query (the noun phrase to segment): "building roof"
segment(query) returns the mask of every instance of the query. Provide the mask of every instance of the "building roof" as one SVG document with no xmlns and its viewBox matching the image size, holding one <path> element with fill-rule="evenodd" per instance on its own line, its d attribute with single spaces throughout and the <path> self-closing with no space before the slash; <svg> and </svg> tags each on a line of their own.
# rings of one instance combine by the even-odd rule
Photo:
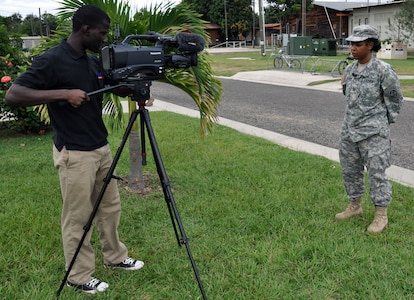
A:
<svg viewBox="0 0 414 300">
<path fill-rule="evenodd" d="M 265 23 L 265 28 L 268 29 L 280 30 L 280 23 L 267 23 L 266 25 Z"/>
<path fill-rule="evenodd" d="M 339 1 L 314 1 L 313 4 L 315 5 L 324 7 L 339 11 L 352 11 L 353 8 L 366 7 L 368 2 L 366 1 L 357 2 Z"/>
<path fill-rule="evenodd" d="M 221 29 L 221 26 L 220 25 L 209 22 L 205 24 L 207 30 Z"/>
<path fill-rule="evenodd" d="M 318 6 L 322 6 L 328 8 L 339 11 L 351 11 L 355 8 L 367 7 L 368 5 L 370 6 L 374 6 L 387 5 L 400 3 L 404 2 L 404 0 L 396 1 L 386 0 L 386 2 L 382 3 L 385 0 L 377 0 L 355 1 L 346 1 L 348 0 L 342 1 L 327 1 L 321 0 L 323 1 L 314 1 L 313 4 Z"/>
</svg>

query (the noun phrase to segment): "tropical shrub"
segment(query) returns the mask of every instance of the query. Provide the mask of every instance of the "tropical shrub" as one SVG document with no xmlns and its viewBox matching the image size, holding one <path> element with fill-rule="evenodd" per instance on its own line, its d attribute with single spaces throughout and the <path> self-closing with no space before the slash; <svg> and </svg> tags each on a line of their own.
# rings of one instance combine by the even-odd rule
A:
<svg viewBox="0 0 414 300">
<path fill-rule="evenodd" d="M 11 59 L 11 55 L 9 54 L 0 58 L 0 126 L 3 128 L 7 128 L 22 133 L 30 134 L 35 133 L 40 134 L 44 134 L 49 125 L 45 124 L 40 118 L 40 115 L 30 107 L 19 107 L 6 105 L 4 100 L 6 92 L 10 87 L 14 79 L 19 75 L 21 71 L 25 69 L 27 64 L 20 66 L 16 65 Z"/>
</svg>

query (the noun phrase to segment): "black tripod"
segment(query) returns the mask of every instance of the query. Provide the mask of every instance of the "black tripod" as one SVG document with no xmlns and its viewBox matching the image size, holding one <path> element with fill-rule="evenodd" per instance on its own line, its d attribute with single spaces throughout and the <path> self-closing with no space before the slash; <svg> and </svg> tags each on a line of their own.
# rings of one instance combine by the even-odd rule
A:
<svg viewBox="0 0 414 300">
<path fill-rule="evenodd" d="M 59 297 L 82 246 L 87 234 L 91 228 L 92 224 L 107 187 L 112 179 L 120 179 L 114 173 L 115 169 L 133 126 L 139 114 L 140 115 L 141 137 L 143 159 L 143 165 L 146 161 L 145 152 L 145 127 L 147 130 L 148 136 L 156 165 L 158 173 L 174 230 L 179 247 L 184 244 L 194 272 L 198 285 L 204 300 L 207 299 L 197 268 L 190 249 L 188 236 L 187 237 L 175 202 L 173 196 L 169 180 L 166 173 L 150 120 L 149 111 L 145 108 L 146 102 L 150 97 L 150 88 L 151 82 L 147 81 L 145 82 L 138 82 L 134 84 L 126 84 L 132 91 L 131 98 L 138 103 L 138 109 L 132 112 L 127 127 L 117 151 L 115 155 L 111 166 L 104 180 L 104 182 L 94 207 L 90 215 L 87 224 L 83 227 L 84 231 L 74 255 L 57 293 L 57 297 Z M 88 96 L 113 89 L 124 84 L 99 90 L 88 94 Z"/>
</svg>

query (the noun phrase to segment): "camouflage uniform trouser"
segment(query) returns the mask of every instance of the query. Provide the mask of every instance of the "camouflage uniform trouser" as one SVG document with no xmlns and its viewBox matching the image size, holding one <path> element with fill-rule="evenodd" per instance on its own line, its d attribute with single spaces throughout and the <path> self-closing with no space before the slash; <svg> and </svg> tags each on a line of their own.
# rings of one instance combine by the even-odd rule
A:
<svg viewBox="0 0 414 300">
<path fill-rule="evenodd" d="M 361 198 L 364 193 L 364 166 L 366 167 L 368 174 L 370 189 L 370 197 L 373 204 L 377 206 L 386 207 L 391 203 L 392 197 L 392 188 L 385 171 L 391 164 L 391 140 L 387 137 L 385 138 L 378 135 L 375 135 L 365 140 L 358 142 L 354 142 L 346 138 L 341 138 L 340 142 L 339 151 L 340 162 L 342 166 L 342 170 L 344 185 L 348 196 L 351 200 Z"/>
</svg>

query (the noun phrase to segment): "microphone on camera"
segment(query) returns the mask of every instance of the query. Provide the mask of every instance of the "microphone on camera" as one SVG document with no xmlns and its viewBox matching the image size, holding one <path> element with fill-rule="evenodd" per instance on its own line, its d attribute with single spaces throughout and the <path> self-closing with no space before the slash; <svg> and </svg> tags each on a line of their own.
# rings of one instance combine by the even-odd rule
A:
<svg viewBox="0 0 414 300">
<path fill-rule="evenodd" d="M 193 53 L 200 52 L 204 49 L 206 41 L 205 40 L 201 35 L 192 33 L 187 33 L 181 32 L 176 35 L 176 39 L 178 44 L 178 48 L 177 49 L 182 52 L 189 52 Z"/>
</svg>

